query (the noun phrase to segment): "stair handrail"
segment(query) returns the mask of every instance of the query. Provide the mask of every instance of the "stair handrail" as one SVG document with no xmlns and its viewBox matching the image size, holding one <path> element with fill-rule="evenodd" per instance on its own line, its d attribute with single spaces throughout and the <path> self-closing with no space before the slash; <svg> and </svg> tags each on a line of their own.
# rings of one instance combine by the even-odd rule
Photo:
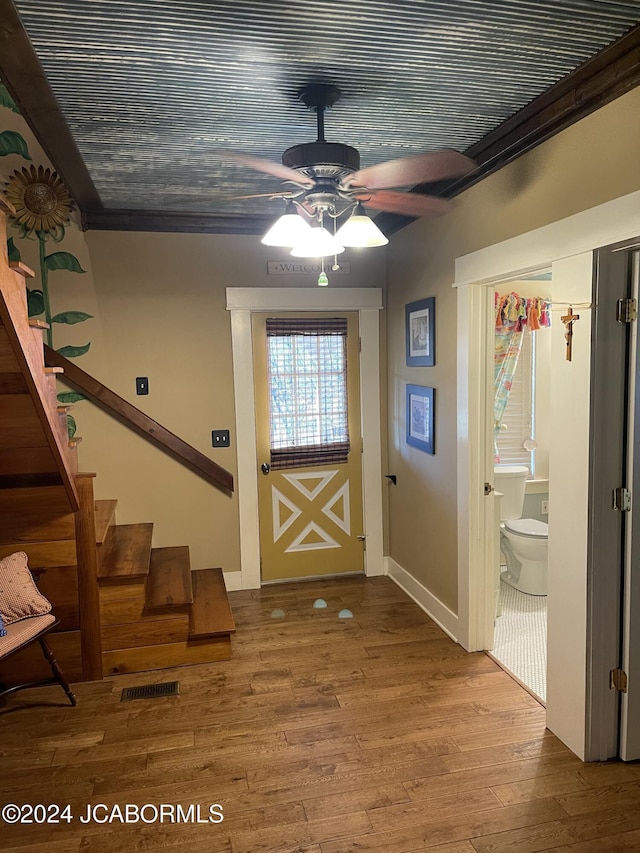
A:
<svg viewBox="0 0 640 853">
<path fill-rule="evenodd" d="M 64 371 L 64 381 L 83 394 L 92 402 L 108 414 L 147 440 L 214 486 L 228 494 L 234 492 L 234 482 L 232 474 L 196 449 L 184 441 L 72 362 L 45 344 L 44 349 L 46 365 L 52 367 L 62 367 Z"/>
</svg>

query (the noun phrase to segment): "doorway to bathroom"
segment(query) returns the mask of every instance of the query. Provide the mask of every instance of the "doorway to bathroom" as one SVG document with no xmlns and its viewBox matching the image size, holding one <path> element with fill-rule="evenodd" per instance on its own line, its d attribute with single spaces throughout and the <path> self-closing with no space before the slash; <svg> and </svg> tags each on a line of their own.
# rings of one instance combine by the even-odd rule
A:
<svg viewBox="0 0 640 853">
<path fill-rule="evenodd" d="M 497 518 L 499 522 L 496 568 L 497 580 L 493 644 L 488 643 L 488 651 L 495 661 L 542 703 L 546 704 L 547 650 L 547 556 L 549 509 L 549 421 L 552 317 L 563 309 L 552 301 L 552 272 L 548 269 L 518 279 L 497 284 L 494 289 L 495 320 L 493 386 L 494 461 Z"/>
<path fill-rule="evenodd" d="M 625 374 L 609 357 L 616 322 L 614 291 L 593 289 L 602 277 L 600 246 L 631 240 L 640 232 L 640 193 L 637 192 L 457 259 L 455 285 L 458 297 L 458 480 L 459 638 L 467 650 L 487 649 L 493 638 L 495 614 L 495 572 L 498 525 L 495 521 L 493 485 L 493 360 L 494 286 L 552 266 L 553 299 L 569 303 L 568 315 L 579 314 L 568 329 L 562 321 L 552 326 L 551 456 L 549 469 L 551 524 L 549 532 L 548 561 L 559 569 L 549 573 L 547 693 L 547 726 L 583 760 L 601 760 L 619 754 L 620 710 L 633 692 L 630 680 L 626 696 L 615 688 L 620 660 L 613 647 L 619 648 L 620 603 L 611 580 L 612 553 L 621 548 L 621 539 L 612 547 L 612 531 L 621 520 L 612 509 L 612 481 L 611 471 L 613 423 L 621 424 L 620 409 L 612 404 L 613 378 Z M 631 702 L 626 724 L 640 726 L 640 708 Z M 631 658 L 637 658 L 638 642 L 630 648 Z M 570 349 L 565 335 L 571 329 Z"/>
</svg>

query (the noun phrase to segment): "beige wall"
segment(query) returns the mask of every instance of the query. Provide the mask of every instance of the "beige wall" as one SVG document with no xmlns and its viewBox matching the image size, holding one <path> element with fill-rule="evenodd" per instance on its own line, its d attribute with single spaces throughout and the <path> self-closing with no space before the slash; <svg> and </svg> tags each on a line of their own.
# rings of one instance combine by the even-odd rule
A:
<svg viewBox="0 0 640 853">
<path fill-rule="evenodd" d="M 637 155 L 637 141 L 640 136 L 640 88 L 606 106 L 460 195 L 452 212 L 441 219 L 422 219 L 393 236 L 390 244 L 387 309 L 389 396 L 389 470 L 398 476 L 398 484 L 389 491 L 389 555 L 450 609 L 457 611 L 456 482 L 456 294 L 452 287 L 455 258 L 640 189 L 640 160 Z M 404 307 L 407 302 L 436 295 L 436 366 L 429 368 L 409 368 L 405 366 Z M 406 382 L 436 387 L 436 455 L 429 456 L 405 445 L 404 395 Z"/>
<path fill-rule="evenodd" d="M 229 312 L 224 308 L 226 287 L 317 287 L 315 276 L 267 276 L 267 260 L 288 260 L 282 250 L 267 250 L 255 236 L 89 232 L 87 236 L 95 284 L 96 316 L 102 343 L 82 358 L 82 367 L 177 435 L 236 475 L 235 417 Z M 118 498 L 117 523 L 154 521 L 154 546 L 189 544 L 193 568 L 218 565 L 231 572 L 240 570 L 237 494 L 227 497 L 86 402 L 77 407 L 78 433 L 86 439 L 80 447 L 81 467 L 98 472 L 95 487 L 99 498 Z M 341 256 L 351 262 L 351 275 L 330 275 L 330 287 L 383 287 L 385 279 L 385 249 Z M 231 448 L 211 448 L 211 429 L 231 430 Z M 135 377 L 149 377 L 149 396 L 135 396 Z"/>
</svg>

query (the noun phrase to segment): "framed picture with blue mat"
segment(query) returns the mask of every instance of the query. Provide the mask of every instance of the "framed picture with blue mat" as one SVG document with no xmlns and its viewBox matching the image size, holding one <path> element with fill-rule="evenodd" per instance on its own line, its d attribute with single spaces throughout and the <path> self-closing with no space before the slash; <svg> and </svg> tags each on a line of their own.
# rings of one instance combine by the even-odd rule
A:
<svg viewBox="0 0 640 853">
<path fill-rule="evenodd" d="M 434 420 L 435 388 L 406 384 L 406 440 L 408 444 L 430 454 L 435 455 L 434 442 Z"/>
<path fill-rule="evenodd" d="M 407 304 L 405 310 L 406 366 L 435 366 L 435 297 L 430 297 L 422 300 Z"/>
</svg>

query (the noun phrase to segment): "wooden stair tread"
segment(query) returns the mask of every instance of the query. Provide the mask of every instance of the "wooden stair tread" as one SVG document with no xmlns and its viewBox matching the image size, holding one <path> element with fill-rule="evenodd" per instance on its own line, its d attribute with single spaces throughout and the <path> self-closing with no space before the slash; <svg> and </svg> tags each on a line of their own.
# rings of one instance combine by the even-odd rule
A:
<svg viewBox="0 0 640 853">
<path fill-rule="evenodd" d="M 27 265 L 20 261 L 9 261 L 8 265 L 11 270 L 21 275 L 25 278 L 35 278 L 35 273 Z"/>
<path fill-rule="evenodd" d="M 189 550 L 188 546 L 172 546 L 174 547 L 153 548 L 151 554 L 149 575 L 147 580 L 145 609 L 168 607 L 192 604 L 193 596 Z"/>
<path fill-rule="evenodd" d="M 148 575 L 151 550 L 151 544 L 153 524 L 148 523 L 140 524 L 118 525 L 112 527 L 107 540 L 100 550 L 98 576 L 101 581 L 125 582 L 143 578 Z"/>
<path fill-rule="evenodd" d="M 116 510 L 117 500 L 96 500 L 94 512 L 95 514 L 96 540 L 96 544 L 104 544 Z"/>
<path fill-rule="evenodd" d="M 236 629 L 234 620 L 227 594 L 222 568 L 210 568 L 192 571 L 192 580 L 194 600 L 191 608 L 190 639 L 196 639 L 223 635 L 234 633 Z"/>
</svg>

